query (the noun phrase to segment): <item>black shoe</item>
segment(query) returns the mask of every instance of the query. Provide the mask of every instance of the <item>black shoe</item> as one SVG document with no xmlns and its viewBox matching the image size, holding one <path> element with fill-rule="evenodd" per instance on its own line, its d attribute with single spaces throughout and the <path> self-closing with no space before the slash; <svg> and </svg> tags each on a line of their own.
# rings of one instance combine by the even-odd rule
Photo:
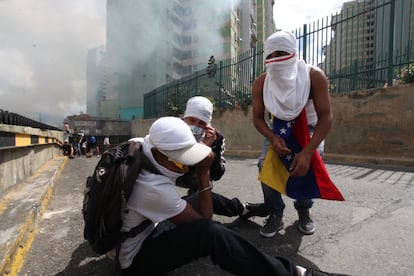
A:
<svg viewBox="0 0 414 276">
<path fill-rule="evenodd" d="M 259 232 L 261 236 L 268 238 L 274 237 L 278 231 L 282 230 L 284 226 L 284 221 L 283 223 L 282 217 L 280 217 L 274 214 L 270 214 L 266 220 L 264 225 L 260 230 Z"/>
<path fill-rule="evenodd" d="M 334 273 L 329 273 L 321 271 L 316 269 L 310 268 L 306 268 L 305 276 L 348 276 L 350 275 Z"/>
<path fill-rule="evenodd" d="M 299 221 L 299 229 L 302 233 L 306 235 L 310 235 L 313 234 L 316 228 L 314 223 L 311 218 L 309 213 L 309 209 L 298 209 Z"/>
<path fill-rule="evenodd" d="M 240 215 L 240 218 L 244 219 L 248 219 L 253 216 L 264 217 L 268 216 L 268 211 L 266 207 L 263 203 L 257 204 L 250 203 L 246 203 L 245 205 L 245 209 L 248 211 Z"/>
</svg>

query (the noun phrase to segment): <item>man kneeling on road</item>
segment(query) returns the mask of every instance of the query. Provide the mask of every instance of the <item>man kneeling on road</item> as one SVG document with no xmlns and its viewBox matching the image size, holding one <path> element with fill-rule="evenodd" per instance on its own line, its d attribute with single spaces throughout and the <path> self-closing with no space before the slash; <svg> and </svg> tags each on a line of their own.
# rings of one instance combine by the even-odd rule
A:
<svg viewBox="0 0 414 276">
<path fill-rule="evenodd" d="M 65 139 L 64 142 L 64 144 L 62 148 L 63 148 L 63 153 L 64 155 L 69 157 L 71 159 L 75 158 L 74 157 L 74 149 L 72 145 L 72 144 L 69 143 L 69 139 Z"/>
<path fill-rule="evenodd" d="M 160 275 L 175 269 L 201 257 L 210 257 L 213 263 L 218 265 L 224 270 L 237 275 L 316 275 L 331 275 L 322 272 L 297 266 L 285 259 L 265 254 L 238 234 L 219 223 L 212 220 L 212 205 L 209 169 L 214 158 L 211 148 L 203 144 L 197 143 L 188 125 L 179 118 L 171 117 L 163 117 L 153 123 L 148 134 L 142 141 L 143 152 L 158 170 L 160 174 L 153 173 L 143 168 L 135 182 L 132 193 L 127 204 L 128 211 L 122 214 L 123 225 L 122 231 L 128 231 L 148 218 L 152 222 L 146 229 L 134 237 L 128 238 L 119 246 L 118 258 L 122 275 Z M 182 199 L 175 186 L 176 179 L 188 170 L 188 166 L 196 166 L 196 173 L 198 177 L 197 202 L 192 206 Z"/>
</svg>

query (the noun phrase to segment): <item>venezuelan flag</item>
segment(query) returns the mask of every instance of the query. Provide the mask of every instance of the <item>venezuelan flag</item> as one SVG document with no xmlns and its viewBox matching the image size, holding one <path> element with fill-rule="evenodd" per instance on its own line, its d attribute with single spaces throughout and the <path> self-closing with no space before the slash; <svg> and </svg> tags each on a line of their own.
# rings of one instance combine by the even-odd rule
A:
<svg viewBox="0 0 414 276">
<path fill-rule="evenodd" d="M 310 168 L 306 176 L 298 176 L 294 177 L 290 176 L 288 169 L 294 157 L 295 153 L 299 153 L 305 145 L 309 144 L 310 136 L 305 110 L 303 110 L 297 119 L 290 121 L 285 121 L 275 118 L 273 120 L 273 131 L 282 138 L 284 139 L 292 153 L 284 156 L 279 156 L 270 146 L 267 152 L 263 165 L 259 174 L 258 180 L 283 194 L 295 199 L 299 200 L 316 198 L 343 201 L 343 196 L 331 180 L 322 159 L 317 151 L 314 152 L 311 158 Z"/>
</svg>

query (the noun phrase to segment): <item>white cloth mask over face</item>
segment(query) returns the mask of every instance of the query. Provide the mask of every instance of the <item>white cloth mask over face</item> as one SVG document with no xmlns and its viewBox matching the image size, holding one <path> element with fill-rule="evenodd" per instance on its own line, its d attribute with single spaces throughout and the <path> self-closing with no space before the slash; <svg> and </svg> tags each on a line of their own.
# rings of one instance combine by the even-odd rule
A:
<svg viewBox="0 0 414 276">
<path fill-rule="evenodd" d="M 298 60 L 296 50 L 296 38 L 290 33 L 281 31 L 274 34 L 267 39 L 265 45 L 265 55 L 267 56 L 276 51 L 283 51 L 291 54 L 265 60 L 266 74 L 263 90 L 263 98 L 266 109 L 278 119 L 287 120 L 292 120 L 298 117 L 308 100 L 310 92 L 310 77 L 309 73 L 310 69 L 303 60 Z"/>
<path fill-rule="evenodd" d="M 197 142 L 201 142 L 204 136 L 204 129 L 203 129 L 196 125 L 191 125 L 189 126 Z"/>
</svg>

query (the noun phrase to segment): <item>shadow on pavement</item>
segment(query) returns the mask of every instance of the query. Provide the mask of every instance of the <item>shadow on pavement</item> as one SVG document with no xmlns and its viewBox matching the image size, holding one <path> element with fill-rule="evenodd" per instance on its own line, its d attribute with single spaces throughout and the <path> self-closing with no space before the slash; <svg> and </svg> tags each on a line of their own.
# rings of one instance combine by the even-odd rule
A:
<svg viewBox="0 0 414 276">
<path fill-rule="evenodd" d="M 242 235 L 262 250 L 267 253 L 274 256 L 278 255 L 288 259 L 297 264 L 305 267 L 318 268 L 316 265 L 298 254 L 298 251 L 302 241 L 303 234 L 298 229 L 298 221 L 291 225 L 287 225 L 284 229 L 279 232 L 272 238 L 264 238 L 260 236 L 259 231 L 262 226 L 250 220 L 246 221 L 239 218 L 231 223 L 226 225 Z"/>
<path fill-rule="evenodd" d="M 317 268 L 317 266 L 302 256 L 298 255 L 298 250 L 300 246 L 303 235 L 299 232 L 297 222 L 288 226 L 273 238 L 262 238 L 259 234 L 259 230 L 261 226 L 254 222 L 249 220 L 246 221 L 239 218 L 230 223 L 223 223 L 228 227 L 239 233 L 258 247 L 265 252 L 274 256 L 278 255 L 286 258 L 301 266 L 308 267 Z M 112 260 L 104 256 L 100 257 L 95 254 L 90 248 L 88 242 L 83 242 L 72 254 L 71 260 L 65 269 L 56 275 L 61 276 L 74 275 L 121 275 L 116 270 Z M 232 275 L 225 272 L 215 265 L 207 258 L 202 258 L 168 273 L 167 276 L 188 276 L 197 275 L 201 276 Z"/>
<path fill-rule="evenodd" d="M 72 253 L 71 259 L 69 263 L 64 270 L 56 274 L 58 276 L 67 276 L 90 275 L 98 275 L 102 276 L 117 275 L 115 268 L 114 262 L 110 259 L 104 256 L 99 256 L 94 253 L 89 246 L 88 242 L 84 242 Z"/>
<path fill-rule="evenodd" d="M 264 238 L 259 235 L 259 230 L 261 226 L 253 221 L 249 220 L 244 220 L 239 218 L 229 223 L 223 223 L 228 227 L 239 233 L 263 251 L 274 256 L 278 255 L 286 258 L 298 265 L 318 269 L 316 265 L 307 259 L 297 254 L 302 241 L 303 234 L 298 229 L 298 222 L 296 221 L 293 225 L 289 225 L 285 228 L 273 238 Z M 208 259 L 201 259 L 168 273 L 168 276 L 191 276 L 195 275 L 204 276 L 217 276 L 215 275 L 227 276 L 232 274 L 225 272 L 215 265 Z"/>
</svg>

